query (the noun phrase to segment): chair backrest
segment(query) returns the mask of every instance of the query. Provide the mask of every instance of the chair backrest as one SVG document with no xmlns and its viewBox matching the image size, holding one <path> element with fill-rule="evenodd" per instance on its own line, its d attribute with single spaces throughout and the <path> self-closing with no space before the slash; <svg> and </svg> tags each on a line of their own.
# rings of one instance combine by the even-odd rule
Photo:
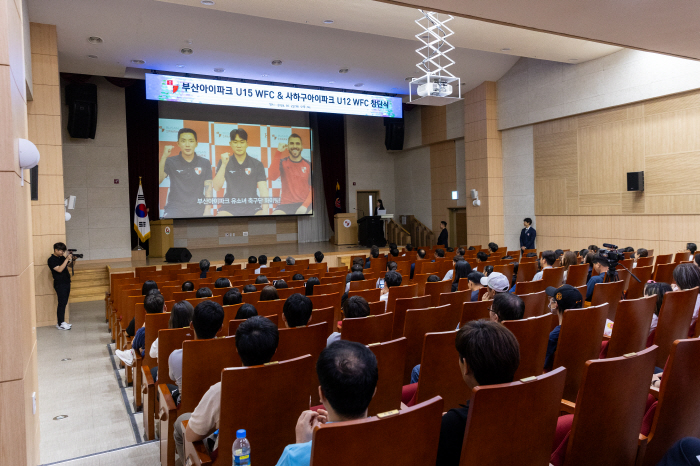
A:
<svg viewBox="0 0 700 466">
<path fill-rule="evenodd" d="M 579 265 L 570 265 L 567 272 L 566 283 L 574 287 L 581 286 L 586 284 L 589 267 L 589 264 L 581 264 Z"/>
<path fill-rule="evenodd" d="M 182 345 L 183 352 L 182 367 L 182 389 L 180 405 L 181 412 L 192 412 L 196 407 L 204 394 L 209 388 L 220 380 L 221 371 L 228 367 L 241 367 L 242 363 L 235 347 L 235 338 L 226 337 L 207 340 L 194 340 L 184 341 Z"/>
<path fill-rule="evenodd" d="M 168 328 L 170 316 L 169 311 L 168 313 L 154 314 L 147 314 L 145 317 L 145 351 L 142 365 L 157 366 L 157 361 L 150 357 L 150 348 L 152 344 L 158 336 L 159 331 Z M 159 343 L 159 349 L 160 347 L 160 341 Z"/>
<path fill-rule="evenodd" d="M 260 299 L 261 291 L 256 291 L 252 292 L 246 292 L 241 294 L 243 303 L 253 304 L 255 306 L 259 300 Z"/>
<path fill-rule="evenodd" d="M 436 396 L 442 397 L 445 411 L 458 407 L 466 402 L 469 398 L 471 393 L 463 378 L 459 364 L 459 354 L 456 349 L 455 342 L 456 330 L 446 331 L 447 332 L 428 333 L 424 335 L 423 349 L 420 361 L 421 366 L 419 379 L 416 394 L 416 401 L 420 403 Z"/>
<path fill-rule="evenodd" d="M 142 267 L 136 267 L 134 271 L 135 273 L 136 278 L 140 280 L 145 280 L 148 275 L 153 275 L 156 271 L 156 266 L 144 266 Z"/>
<path fill-rule="evenodd" d="M 380 255 L 379 257 L 370 259 L 370 269 L 384 271 L 382 270 L 386 270 L 388 261 L 389 259 L 385 256 Z"/>
<path fill-rule="evenodd" d="M 425 334 L 432 332 L 441 332 L 453 330 L 458 326 L 460 314 L 459 308 L 451 305 L 445 305 L 443 306 L 408 310 L 406 313 L 403 336 L 407 337 L 408 343 L 406 362 L 404 372 L 404 384 L 408 384 L 410 380 L 411 372 L 414 366 L 420 363 Z"/>
<path fill-rule="evenodd" d="M 293 294 L 299 293 L 300 294 L 305 295 L 305 287 L 303 286 L 296 286 L 298 287 L 294 287 L 278 289 L 278 295 L 280 299 L 286 299 Z"/>
<path fill-rule="evenodd" d="M 283 307 L 286 300 L 278 299 L 276 300 L 262 301 L 258 301 L 255 305 L 258 315 L 267 316 L 275 314 L 279 316 L 282 312 Z"/>
<path fill-rule="evenodd" d="M 525 302 L 525 312 L 523 318 L 527 318 L 539 316 L 545 313 L 546 307 L 549 301 L 544 290 L 540 292 L 522 295 L 518 295 Z"/>
<path fill-rule="evenodd" d="M 393 313 L 385 313 L 375 316 L 357 318 L 347 318 L 342 321 L 341 339 L 345 340 L 354 341 L 367 345 L 374 343 L 390 341 L 393 329 Z"/>
<path fill-rule="evenodd" d="M 335 311 L 334 307 L 330 306 L 330 307 L 312 310 L 312 315 L 310 319 L 310 324 L 316 324 L 325 322 L 327 324 L 326 335 L 329 336 L 336 330 L 338 321 L 334 320 Z"/>
<path fill-rule="evenodd" d="M 527 377 L 540 375 L 544 366 L 549 335 L 551 328 L 551 318 L 548 314 L 515 321 L 504 321 L 503 325 L 511 331 L 517 338 L 520 348 L 520 363 L 514 377 L 514 381 Z"/>
<path fill-rule="evenodd" d="M 236 437 L 236 432 L 241 426 L 245 426 L 246 436 L 252 445 L 265 445 L 255 452 L 255 460 L 261 464 L 275 464 L 288 444 L 295 442 L 294 430 L 300 413 L 308 408 L 308 397 L 303 390 L 295 390 L 301 381 L 309 379 L 315 371 L 315 364 L 309 354 L 301 357 L 276 363 L 250 367 L 226 368 L 221 374 L 221 395 L 218 452 L 215 464 L 224 465 L 233 465 L 232 447 Z M 284 399 L 284 409 L 279 409 L 278 404 L 270 401 Z"/>
<path fill-rule="evenodd" d="M 452 304 L 461 308 L 464 302 L 470 301 L 471 295 L 471 291 L 465 290 L 467 291 L 460 291 L 443 293 L 440 295 L 440 299 L 438 305 Z"/>
<path fill-rule="evenodd" d="M 207 301 L 211 301 L 216 302 L 221 305 L 223 305 L 223 296 L 211 296 L 213 297 L 195 298 L 190 298 L 185 301 L 187 301 L 194 307 L 195 307 L 202 302 Z"/>
<path fill-rule="evenodd" d="M 634 466 L 637 454 L 638 440 L 656 354 L 656 347 L 652 346 L 644 351 L 621 357 L 587 361 L 585 365 L 566 452 L 565 465 L 602 464 Z"/>
<path fill-rule="evenodd" d="M 398 339 L 379 343 L 374 343 L 369 345 L 370 350 L 372 350 L 377 359 L 378 369 L 380 376 L 377 385 L 376 392 L 368 408 L 368 415 L 370 416 L 400 408 L 401 398 L 403 383 L 403 370 L 405 361 L 407 346 L 407 340 L 404 336 Z"/>
<path fill-rule="evenodd" d="M 685 437 L 700 437 L 700 385 L 700 339 L 680 339 L 673 343 L 660 385 L 658 403 L 654 415 L 643 461 L 643 466 L 655 466 L 674 443 Z"/>
<path fill-rule="evenodd" d="M 658 367 L 664 367 L 674 341 L 680 339 L 687 337 L 698 294 L 698 287 L 691 289 L 664 293 L 663 302 L 659 313 L 657 326 L 653 343 L 659 347 L 656 363 Z"/>
<path fill-rule="evenodd" d="M 365 280 L 351 281 L 349 289 L 352 290 L 367 290 L 371 289 L 376 288 L 377 280 L 369 279 L 370 280 Z"/>
<path fill-rule="evenodd" d="M 330 267 L 328 270 L 329 273 L 344 272 L 348 272 L 348 267 L 346 266 L 340 266 L 336 267 Z"/>
<path fill-rule="evenodd" d="M 425 286 L 427 282 L 428 274 L 422 274 L 416 273 L 413 277 L 409 282 L 409 284 L 413 284 L 417 285 L 417 289 L 415 295 L 420 296 L 424 295 Z"/>
<path fill-rule="evenodd" d="M 510 283 L 512 280 L 514 273 L 514 265 L 510 264 L 503 264 L 501 265 L 495 265 L 493 271 L 496 272 L 501 273 L 507 277 Z"/>
<path fill-rule="evenodd" d="M 393 312 L 396 304 L 396 300 L 399 299 L 410 298 L 423 295 L 417 294 L 418 286 L 417 284 L 412 284 L 410 285 L 395 286 L 389 288 L 389 295 L 387 300 L 387 304 L 386 308 L 387 312 Z"/>
<path fill-rule="evenodd" d="M 234 319 L 229 321 L 230 322 L 223 324 L 227 331 L 227 336 L 234 336 L 238 328 L 241 324 L 248 319 L 237 319 L 239 320 Z M 270 320 L 277 326 L 279 325 L 279 316 L 275 314 L 267 316 L 262 316 Z"/>
<path fill-rule="evenodd" d="M 243 303 L 239 304 L 222 306 L 224 313 L 224 317 L 222 329 L 217 333 L 217 337 L 232 335 L 228 332 L 229 330 L 229 321 L 235 320 L 237 313 L 239 309 L 243 304 Z"/>
<path fill-rule="evenodd" d="M 486 301 L 464 302 L 462 306 L 462 311 L 459 322 L 460 327 L 469 321 L 483 319 L 489 319 L 489 309 L 493 302 L 491 299 L 490 301 Z"/>
<path fill-rule="evenodd" d="M 468 278 L 460 278 L 458 284 L 457 291 L 469 291 L 469 296 L 471 296 L 471 292 L 469 289 L 469 282 Z"/>
<path fill-rule="evenodd" d="M 566 373 L 565 368 L 559 368 L 526 382 L 518 381 L 512 383 L 475 387 L 472 392 L 461 456 L 460 465 L 547 465 L 552 451 L 552 443 L 557 425 Z M 504 432 L 518 432 L 505 443 L 502 436 Z"/>
<path fill-rule="evenodd" d="M 666 254 L 664 255 L 660 255 L 656 256 L 655 266 L 656 265 L 657 266 L 662 264 L 666 264 L 670 263 L 673 256 L 673 254 Z"/>
<path fill-rule="evenodd" d="M 393 313 L 393 324 L 392 339 L 400 338 L 403 334 L 406 312 L 409 309 L 421 309 L 430 307 L 431 300 L 431 296 L 420 296 L 416 297 L 409 297 L 398 299 L 395 302 L 393 312 L 387 309 L 386 313 Z"/>
<path fill-rule="evenodd" d="M 314 295 L 309 296 L 313 305 L 313 309 L 324 309 L 328 307 L 334 307 L 334 312 L 333 321 L 336 322 L 341 320 L 341 293 L 338 292 L 327 294 L 316 293 L 318 285 L 314 285 Z"/>
<path fill-rule="evenodd" d="M 315 295 L 319 295 L 339 293 L 339 296 L 345 292 L 345 285 L 344 281 L 339 283 L 334 283 L 322 285 L 314 285 L 313 291 Z"/>
<path fill-rule="evenodd" d="M 542 279 L 536 281 L 516 282 L 515 294 L 520 295 L 536 293 L 544 291 L 546 287 Z"/>
<path fill-rule="evenodd" d="M 436 262 L 431 262 L 426 260 L 424 261 L 416 262 L 415 273 L 425 274 L 429 275 L 434 274 L 438 274 L 440 265 Z"/>
<path fill-rule="evenodd" d="M 652 271 L 653 267 L 651 265 L 642 267 L 638 266 L 631 271 L 640 281 L 638 282 L 632 277 L 630 277 L 626 295 L 626 299 L 637 299 L 644 296 L 644 288 L 647 283 L 647 281 L 651 279 Z"/>
<path fill-rule="evenodd" d="M 327 323 L 313 324 L 303 327 L 279 329 L 279 341 L 277 350 L 272 361 L 282 361 L 295 358 L 303 355 L 310 354 L 315 364 L 322 350 L 326 347 L 327 339 Z M 312 406 L 320 404 L 318 389 L 319 381 L 315 370 L 313 376 L 305 381 L 304 387 L 307 391 L 307 395 L 312 397 Z"/>
<path fill-rule="evenodd" d="M 615 321 L 615 317 L 618 305 L 618 304 L 622 298 L 624 283 L 623 281 L 615 281 L 617 282 L 600 283 L 596 283 L 593 290 L 593 294 L 591 300 L 591 306 L 597 306 L 606 303 L 608 304 L 608 319 Z"/>
<path fill-rule="evenodd" d="M 529 262 L 525 262 L 521 261 L 519 264 L 516 282 L 528 282 L 532 280 L 537 272 L 538 266 L 536 261 Z"/>
<path fill-rule="evenodd" d="M 654 262 L 654 257 L 650 255 L 650 256 L 646 257 L 638 258 L 636 268 L 650 266 L 652 266 Z"/>
<path fill-rule="evenodd" d="M 653 314 L 656 308 L 656 296 L 650 296 L 632 300 L 624 300 L 619 303 L 613 328 L 607 351 L 606 358 L 619 357 L 629 353 L 642 351 L 646 346 Z"/>
<path fill-rule="evenodd" d="M 386 312 L 386 302 L 384 301 L 378 301 L 374 302 L 370 302 L 368 303 L 370 308 L 370 315 L 378 315 L 382 314 Z"/>
<path fill-rule="evenodd" d="M 673 283 L 673 272 L 676 267 L 679 263 L 671 263 L 661 264 L 657 266 L 655 272 L 654 277 L 655 282 Z"/>
<path fill-rule="evenodd" d="M 396 271 L 400 273 L 403 277 L 408 277 L 410 276 L 410 272 L 411 262 L 407 260 L 397 260 L 396 263 L 397 263 L 397 267 Z"/>
<path fill-rule="evenodd" d="M 554 358 L 553 369 L 562 366 L 567 368 L 566 382 L 563 399 L 575 402 L 579 387 L 582 379 L 586 361 L 597 359 L 600 353 L 601 342 L 608 312 L 608 304 L 580 309 L 573 309 L 564 311 L 557 347 Z"/>
<path fill-rule="evenodd" d="M 377 288 L 371 288 L 373 289 L 359 290 L 353 290 L 351 289 L 348 293 L 348 297 L 356 296 L 360 296 L 364 298 L 368 302 L 375 302 L 380 300 L 381 289 Z"/>
<path fill-rule="evenodd" d="M 437 282 L 429 282 L 425 284 L 425 295 L 431 296 L 431 302 L 430 306 L 434 307 L 439 305 L 440 297 L 441 294 L 450 292 L 452 283 L 451 281 L 441 281 Z"/>
<path fill-rule="evenodd" d="M 542 280 L 544 288 L 551 286 L 557 288 L 561 286 L 563 281 L 563 274 L 564 270 L 563 267 L 551 267 L 543 270 Z"/>
<path fill-rule="evenodd" d="M 387 417 L 371 417 L 360 420 L 325 424 L 314 431 L 311 450 L 311 465 L 357 466 L 359 449 L 364 452 L 361 464 L 368 466 L 378 466 L 390 463 L 403 465 L 416 464 L 428 465 L 436 462 L 443 405 L 442 400 L 438 397 Z M 358 439 L 358 443 L 347 439 Z"/>
<path fill-rule="evenodd" d="M 631 277 L 630 273 L 627 270 L 623 269 L 618 269 L 617 272 L 619 280 L 623 282 L 623 292 L 627 290 L 629 286 L 629 284 Z"/>
</svg>

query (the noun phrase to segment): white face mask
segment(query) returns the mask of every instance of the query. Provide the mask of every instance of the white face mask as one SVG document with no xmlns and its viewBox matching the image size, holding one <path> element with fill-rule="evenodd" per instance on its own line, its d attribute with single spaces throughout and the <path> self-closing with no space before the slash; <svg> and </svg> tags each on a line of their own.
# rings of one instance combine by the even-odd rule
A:
<svg viewBox="0 0 700 466">
<path fill-rule="evenodd" d="M 673 291 L 680 291 L 680 289 L 677 285 L 677 283 L 676 285 L 675 283 L 671 285 Z"/>
</svg>

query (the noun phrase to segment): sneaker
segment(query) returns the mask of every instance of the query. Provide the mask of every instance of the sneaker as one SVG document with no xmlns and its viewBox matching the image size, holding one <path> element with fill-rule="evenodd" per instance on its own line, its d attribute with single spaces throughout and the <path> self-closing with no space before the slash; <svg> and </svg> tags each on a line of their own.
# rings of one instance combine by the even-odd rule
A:
<svg viewBox="0 0 700 466">
<path fill-rule="evenodd" d="M 133 363 L 135 358 L 133 353 L 133 349 L 128 351 L 116 350 L 115 355 L 128 366 L 131 366 Z"/>
<path fill-rule="evenodd" d="M 56 325 L 56 328 L 60 330 L 70 330 L 70 327 L 64 327 L 62 323 L 61 325 Z"/>
<path fill-rule="evenodd" d="M 61 326 L 64 330 L 68 330 L 72 328 L 72 325 L 65 322 L 64 321 L 61 325 Z"/>
</svg>

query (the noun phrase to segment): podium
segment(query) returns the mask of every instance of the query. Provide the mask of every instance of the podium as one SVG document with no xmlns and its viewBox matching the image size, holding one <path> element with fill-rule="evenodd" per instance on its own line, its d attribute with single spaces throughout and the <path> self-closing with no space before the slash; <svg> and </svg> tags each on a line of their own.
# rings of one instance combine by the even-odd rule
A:
<svg viewBox="0 0 700 466">
<path fill-rule="evenodd" d="M 166 253 L 170 248 L 174 247 L 174 242 L 173 219 L 164 219 L 150 222 L 151 236 L 149 240 L 149 258 L 164 257 Z"/>
<path fill-rule="evenodd" d="M 384 247 L 387 243 L 384 233 L 384 224 L 381 216 L 366 216 L 358 220 L 359 228 L 358 235 L 360 244 L 367 247 L 375 245 L 379 247 Z"/>
<path fill-rule="evenodd" d="M 334 216 L 335 245 L 357 245 L 358 241 L 358 228 L 356 214 L 354 213 L 339 213 Z"/>
</svg>

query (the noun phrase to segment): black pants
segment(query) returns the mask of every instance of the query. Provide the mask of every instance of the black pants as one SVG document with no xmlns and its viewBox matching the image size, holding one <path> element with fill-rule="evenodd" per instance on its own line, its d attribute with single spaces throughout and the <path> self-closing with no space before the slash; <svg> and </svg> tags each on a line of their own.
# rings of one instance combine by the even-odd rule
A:
<svg viewBox="0 0 700 466">
<path fill-rule="evenodd" d="M 69 299 L 70 291 L 70 283 L 58 284 L 54 283 L 54 288 L 56 292 L 58 300 L 57 313 L 57 320 L 59 326 L 65 321 L 65 309 Z"/>
</svg>

